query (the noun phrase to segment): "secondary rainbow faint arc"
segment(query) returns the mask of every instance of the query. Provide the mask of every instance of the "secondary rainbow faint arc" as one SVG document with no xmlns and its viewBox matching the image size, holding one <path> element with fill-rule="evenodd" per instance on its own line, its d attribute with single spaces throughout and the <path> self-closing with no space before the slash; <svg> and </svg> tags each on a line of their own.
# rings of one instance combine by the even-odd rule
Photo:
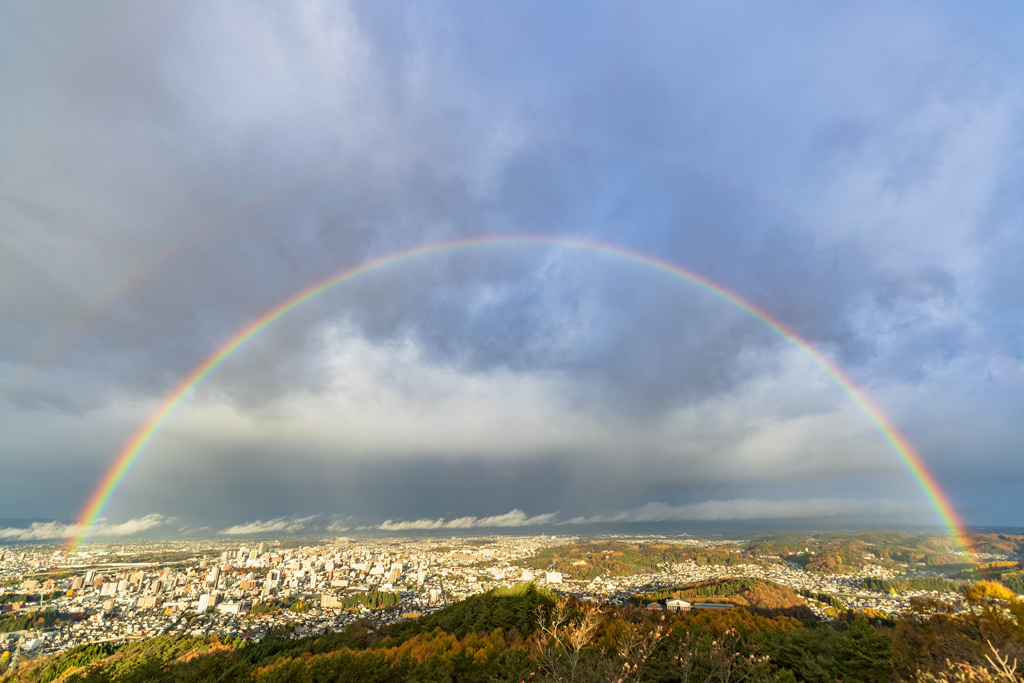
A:
<svg viewBox="0 0 1024 683">
<path fill-rule="evenodd" d="M 183 379 L 139 428 L 121 451 L 94 491 L 78 518 L 80 532 L 70 543 L 71 551 L 77 550 L 86 539 L 130 469 L 158 430 L 185 396 L 217 366 L 258 332 L 297 306 L 334 286 L 384 266 L 408 259 L 449 251 L 483 246 L 544 245 L 584 249 L 614 256 L 654 268 L 692 283 L 728 302 L 757 319 L 809 357 L 831 377 L 878 428 L 919 484 L 961 551 L 968 552 L 963 525 L 948 497 L 911 444 L 838 366 L 784 324 L 738 295 L 698 274 L 659 258 L 621 247 L 572 238 L 520 235 L 468 238 L 420 246 L 379 257 L 342 271 L 303 290 L 280 303 L 241 329 Z"/>
</svg>

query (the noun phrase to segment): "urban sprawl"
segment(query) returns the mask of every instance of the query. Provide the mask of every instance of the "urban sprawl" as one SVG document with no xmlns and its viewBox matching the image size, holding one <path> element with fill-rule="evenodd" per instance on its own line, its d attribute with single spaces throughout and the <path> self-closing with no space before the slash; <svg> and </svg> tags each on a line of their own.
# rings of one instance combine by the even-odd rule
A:
<svg viewBox="0 0 1024 683">
<path fill-rule="evenodd" d="M 79 644 L 140 639 L 165 634 L 222 635 L 258 641 L 272 631 L 297 637 L 340 629 L 361 618 L 377 625 L 418 617 L 491 588 L 533 581 L 552 590 L 594 602 L 623 605 L 634 595 L 683 584 L 725 577 L 760 577 L 792 588 L 839 597 L 845 606 L 897 615 L 909 609 L 914 592 L 885 596 L 862 590 L 864 577 L 890 578 L 892 571 L 872 564 L 855 573 L 837 576 L 808 573 L 795 564 L 721 566 L 686 563 L 660 565 L 655 572 L 580 581 L 558 572 L 524 568 L 520 563 L 542 549 L 574 542 L 576 538 L 540 536 L 445 539 L 331 539 L 316 545 L 284 547 L 276 541 L 232 545 L 210 542 L 137 543 L 113 549 L 90 549 L 70 555 L 55 546 L 0 547 L 0 616 L 25 616 L 23 629 L 0 634 L 0 655 L 10 665 L 20 659 L 62 652 Z M 721 546 L 722 541 L 688 539 L 675 542 L 701 547 Z M 809 599 L 808 604 L 823 620 L 828 618 L 825 605 Z"/>
</svg>

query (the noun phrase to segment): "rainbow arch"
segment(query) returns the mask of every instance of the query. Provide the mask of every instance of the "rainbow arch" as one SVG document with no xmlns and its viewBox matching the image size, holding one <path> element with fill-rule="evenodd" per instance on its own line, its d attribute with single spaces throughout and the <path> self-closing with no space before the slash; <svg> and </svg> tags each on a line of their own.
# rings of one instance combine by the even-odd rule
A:
<svg viewBox="0 0 1024 683">
<path fill-rule="evenodd" d="M 953 505 L 921 457 L 909 442 L 840 367 L 783 323 L 745 299 L 699 274 L 657 257 L 621 247 L 574 238 L 526 235 L 508 235 L 459 239 L 420 246 L 385 255 L 346 269 L 310 286 L 279 303 L 237 332 L 195 368 L 171 391 L 138 429 L 119 453 L 94 490 L 78 517 L 79 534 L 70 540 L 69 548 L 72 553 L 84 543 L 135 463 L 163 424 L 193 388 L 257 333 L 301 304 L 331 288 L 359 276 L 392 264 L 440 253 L 488 246 L 543 245 L 582 249 L 617 257 L 655 269 L 693 284 L 727 302 L 758 320 L 817 364 L 851 399 L 879 430 L 924 492 L 961 552 L 969 553 L 963 525 Z"/>
<path fill-rule="evenodd" d="M 136 287 L 148 276 L 206 235 L 273 201 L 307 185 L 321 181 L 342 168 L 341 162 L 321 165 L 263 189 L 240 202 L 228 205 L 186 228 L 181 235 L 169 240 L 137 264 L 125 271 L 88 303 L 41 340 L 29 354 L 14 365 L 6 376 L 0 376 L 0 409 L 42 369 L 70 339 L 112 304 Z M 790 200 L 760 187 L 708 167 L 681 160 L 670 155 L 636 147 L 569 138 L 556 138 L 542 142 L 541 147 L 564 147 L 632 157 L 647 164 L 699 177 L 774 207 L 805 223 L 837 234 L 835 226 Z M 927 283 L 894 265 L 888 257 L 870 246 L 846 236 L 846 240 L 891 275 L 920 293 L 939 301 L 941 315 L 964 332 L 977 348 L 993 359 L 1004 373 L 1020 387 L 1024 388 L 1024 369 L 993 342 L 980 326 Z M 449 144 L 398 150 L 404 154 L 449 148 Z M 368 159 L 368 154 L 354 155 L 349 161 Z M 469 142 L 461 142 L 451 148 L 468 146 Z"/>
<path fill-rule="evenodd" d="M 210 232 L 243 216 L 247 213 L 308 183 L 325 174 L 321 169 L 315 169 L 283 184 L 279 184 L 256 194 L 243 202 L 232 204 L 191 225 L 179 236 L 166 242 L 141 261 L 121 274 L 84 307 L 67 319 L 38 344 L 35 350 L 25 358 L 5 377 L 0 377 L 0 405 L 19 391 L 75 334 L 96 318 L 114 302 L 123 297 L 147 277 L 191 245 Z"/>
</svg>

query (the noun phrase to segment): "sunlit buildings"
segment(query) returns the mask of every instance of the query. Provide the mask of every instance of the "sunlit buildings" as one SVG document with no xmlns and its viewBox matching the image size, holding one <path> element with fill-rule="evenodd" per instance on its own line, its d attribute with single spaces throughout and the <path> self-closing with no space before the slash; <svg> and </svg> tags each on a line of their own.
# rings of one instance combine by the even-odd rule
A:
<svg viewBox="0 0 1024 683">
<path fill-rule="evenodd" d="M 209 575 L 208 583 L 213 587 L 217 588 L 221 573 L 221 570 L 219 566 L 214 566 Z"/>
<path fill-rule="evenodd" d="M 218 604 L 220 596 L 216 592 L 212 593 L 204 594 L 199 598 L 197 610 L 197 613 L 203 614 L 209 609 L 214 607 Z"/>
</svg>

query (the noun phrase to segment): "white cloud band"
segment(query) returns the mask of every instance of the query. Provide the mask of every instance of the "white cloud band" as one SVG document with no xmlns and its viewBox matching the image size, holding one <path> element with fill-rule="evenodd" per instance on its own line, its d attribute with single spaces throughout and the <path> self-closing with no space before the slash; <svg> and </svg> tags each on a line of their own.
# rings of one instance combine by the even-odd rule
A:
<svg viewBox="0 0 1024 683">
<path fill-rule="evenodd" d="M 0 540 L 7 541 L 37 541 L 74 538 L 82 533 L 84 529 L 83 525 L 76 523 L 69 524 L 61 522 L 36 522 L 25 528 L 16 528 L 12 527 L 0 529 Z M 134 519 L 118 524 L 99 523 L 90 530 L 89 535 L 94 537 L 115 536 L 127 536 L 156 527 L 173 520 L 158 514 L 151 514 L 143 517 Z"/>
<path fill-rule="evenodd" d="M 221 535 L 249 535 L 279 532 L 288 533 L 305 529 L 308 522 L 316 518 L 316 515 L 311 517 L 290 519 L 282 518 L 273 519 L 266 522 L 260 521 L 250 522 L 245 524 L 232 526 L 216 532 Z"/>
<path fill-rule="evenodd" d="M 507 528 L 549 524 L 554 523 L 557 517 L 557 513 L 549 513 L 529 517 L 523 510 L 516 509 L 504 514 L 480 518 L 471 516 L 458 518 L 446 521 L 442 518 L 436 520 L 422 519 L 411 521 L 400 521 L 396 522 L 390 519 L 381 524 L 376 528 L 389 531 L 447 529 L 459 529 L 496 527 Z"/>
</svg>

